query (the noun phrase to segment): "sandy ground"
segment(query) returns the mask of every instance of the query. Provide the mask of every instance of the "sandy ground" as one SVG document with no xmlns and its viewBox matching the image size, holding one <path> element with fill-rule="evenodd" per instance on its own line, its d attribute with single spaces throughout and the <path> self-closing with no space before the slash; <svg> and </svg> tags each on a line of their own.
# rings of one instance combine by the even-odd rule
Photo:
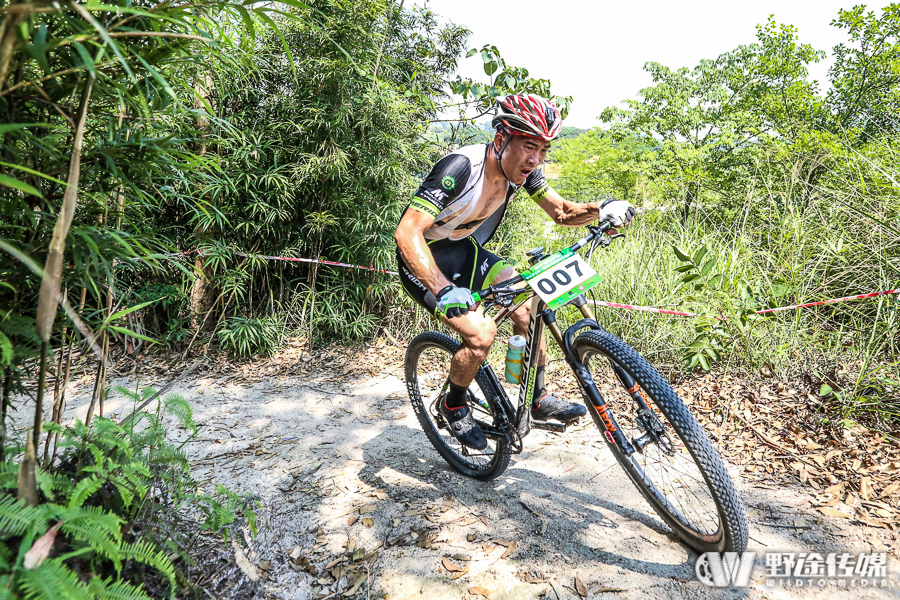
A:
<svg viewBox="0 0 900 600">
<path fill-rule="evenodd" d="M 693 569 L 698 556 L 677 541 L 635 490 L 588 421 L 564 434 L 533 431 L 503 477 L 486 484 L 455 473 L 434 451 L 415 419 L 395 365 L 377 377 L 346 383 L 339 372 L 315 378 L 288 376 L 245 380 L 241 377 L 201 376 L 181 382 L 170 391 L 191 401 L 201 432 L 188 448 L 196 480 L 222 483 L 238 493 L 256 495 L 263 504 L 259 536 L 243 549 L 251 576 L 261 576 L 266 597 L 290 599 L 341 597 L 374 598 L 509 598 L 900 598 L 900 567 L 892 555 L 888 567 L 889 589 L 766 588 L 763 552 L 775 550 L 806 552 L 871 552 L 884 531 L 825 518 L 812 510 L 809 496 L 802 489 L 777 488 L 742 481 L 739 468 L 729 467 L 750 515 L 750 550 L 757 551 L 757 563 L 749 590 L 710 589 L 698 582 Z M 70 387 L 66 421 L 85 414 L 91 386 Z M 132 406 L 113 395 L 105 409 L 124 417 Z M 134 388 L 134 378 L 118 378 L 111 384 Z"/>
</svg>

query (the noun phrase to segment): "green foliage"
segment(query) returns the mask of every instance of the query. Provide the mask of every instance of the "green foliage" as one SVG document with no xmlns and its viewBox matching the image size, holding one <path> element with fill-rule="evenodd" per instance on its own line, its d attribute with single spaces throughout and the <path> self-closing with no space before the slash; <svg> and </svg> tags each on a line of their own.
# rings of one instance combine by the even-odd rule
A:
<svg viewBox="0 0 900 600">
<path fill-rule="evenodd" d="M 231 316 L 221 327 L 218 334 L 220 340 L 225 348 L 234 355 L 240 357 L 248 357 L 256 354 L 269 355 L 276 350 L 280 340 L 279 325 L 274 317 L 248 318 L 237 316 Z"/>
<path fill-rule="evenodd" d="M 203 528 L 222 535 L 227 540 L 229 530 L 243 518 L 254 538 L 257 534 L 257 517 L 255 509 L 262 506 L 258 501 L 240 496 L 229 490 L 221 484 L 215 484 L 213 494 L 199 494 L 191 498 L 204 517 Z"/>
<path fill-rule="evenodd" d="M 638 185 L 647 161 L 646 157 L 651 153 L 653 146 L 642 138 L 632 137 L 617 140 L 607 132 L 597 129 L 591 129 L 581 135 L 560 141 L 553 147 L 553 159 L 558 167 L 558 180 L 554 188 L 569 200 L 589 202 L 606 196 L 635 200 L 639 190 Z"/>
<path fill-rule="evenodd" d="M 0 577 L 5 578 L 11 597 L 110 598 L 150 598 L 141 582 L 156 579 L 173 598 L 178 589 L 172 552 L 186 557 L 184 540 L 171 536 L 183 511 L 198 510 L 205 518 L 202 528 L 227 538 L 231 529 L 246 524 L 256 535 L 256 500 L 239 496 L 218 484 L 209 496 L 196 488 L 190 478 L 188 464 L 182 448 L 186 441 L 176 444 L 169 439 L 169 416 L 193 438 L 198 430 L 189 404 L 176 395 L 160 399 L 157 412 L 141 412 L 122 426 L 108 419 L 97 419 L 90 429 L 79 421 L 73 428 L 47 427 L 53 432 L 61 430 L 62 455 L 55 471 L 38 470 L 38 481 L 44 499 L 37 507 L 26 507 L 12 495 L 17 485 L 17 465 L 5 461 L 0 470 L 0 493 Z M 49 556 L 39 566 L 24 567 L 25 553 L 56 524 L 55 536 Z M 155 393 L 149 387 L 139 394 L 119 388 L 119 392 L 137 404 Z M 156 526 L 167 532 L 158 539 L 154 533 Z"/>
<path fill-rule="evenodd" d="M 567 116 L 573 98 L 569 96 L 554 96 L 551 92 L 551 84 L 549 80 L 531 78 L 527 69 L 508 65 L 494 45 L 486 44 L 480 50 L 473 48 L 467 52 L 466 59 L 478 54 L 482 60 L 484 72 L 490 79 L 487 84 L 476 82 L 472 78 L 464 79 L 459 76 L 449 84 L 452 93 L 459 94 L 465 102 L 471 98 L 471 102 L 480 108 L 483 114 L 492 109 L 497 98 L 510 94 L 533 93 L 553 100 L 560 109 L 563 119 Z"/>
</svg>

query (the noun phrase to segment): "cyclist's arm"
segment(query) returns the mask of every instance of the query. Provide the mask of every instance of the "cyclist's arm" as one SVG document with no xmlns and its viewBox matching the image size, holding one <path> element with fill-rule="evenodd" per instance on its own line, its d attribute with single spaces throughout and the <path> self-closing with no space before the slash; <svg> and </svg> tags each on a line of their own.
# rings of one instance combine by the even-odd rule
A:
<svg viewBox="0 0 900 600">
<path fill-rule="evenodd" d="M 542 171 L 539 167 L 531 173 L 524 183 L 523 188 L 529 195 L 550 217 L 558 225 L 574 227 L 588 224 L 598 219 L 600 202 L 595 202 L 583 204 L 566 201 L 548 184 Z"/>
<path fill-rule="evenodd" d="M 586 225 L 598 219 L 600 202 L 580 203 L 571 202 L 564 199 L 554 190 L 549 185 L 542 199 L 536 200 L 538 204 L 557 225 L 573 227 Z"/>
<path fill-rule="evenodd" d="M 439 270 L 424 237 L 424 232 L 435 222 L 433 217 L 411 207 L 405 213 L 402 218 L 395 234 L 395 238 L 399 251 L 404 262 L 415 277 L 430 291 L 436 295 L 440 290 L 452 284 Z"/>
</svg>

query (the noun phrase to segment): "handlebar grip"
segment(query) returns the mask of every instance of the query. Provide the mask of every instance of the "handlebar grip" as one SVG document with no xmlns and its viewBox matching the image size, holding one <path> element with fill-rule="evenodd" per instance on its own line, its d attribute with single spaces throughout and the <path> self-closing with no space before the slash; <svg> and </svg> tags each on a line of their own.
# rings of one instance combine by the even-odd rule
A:
<svg viewBox="0 0 900 600">
<path fill-rule="evenodd" d="M 476 304 L 480 302 L 483 298 L 481 294 L 487 290 L 483 290 L 480 292 L 472 292 L 472 296 Z"/>
</svg>

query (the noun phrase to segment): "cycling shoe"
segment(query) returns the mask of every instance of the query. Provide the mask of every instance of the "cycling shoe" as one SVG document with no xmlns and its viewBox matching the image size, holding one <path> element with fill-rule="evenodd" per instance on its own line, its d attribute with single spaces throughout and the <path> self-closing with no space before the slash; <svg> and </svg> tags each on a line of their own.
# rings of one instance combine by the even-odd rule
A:
<svg viewBox="0 0 900 600">
<path fill-rule="evenodd" d="M 442 400 L 438 407 L 441 414 L 447 422 L 449 430 L 454 437 L 463 445 L 476 450 L 484 450 L 487 446 L 487 441 L 483 432 L 474 420 L 471 409 L 467 406 L 456 408 L 449 408 L 446 404 L 446 400 Z"/>
<path fill-rule="evenodd" d="M 564 423 L 568 423 L 586 415 L 586 408 L 583 404 L 568 403 L 558 398 L 551 394 L 546 394 L 539 399 L 533 402 L 531 411 L 532 419 L 539 421 L 545 421 L 549 419 L 553 419 Z"/>
</svg>

